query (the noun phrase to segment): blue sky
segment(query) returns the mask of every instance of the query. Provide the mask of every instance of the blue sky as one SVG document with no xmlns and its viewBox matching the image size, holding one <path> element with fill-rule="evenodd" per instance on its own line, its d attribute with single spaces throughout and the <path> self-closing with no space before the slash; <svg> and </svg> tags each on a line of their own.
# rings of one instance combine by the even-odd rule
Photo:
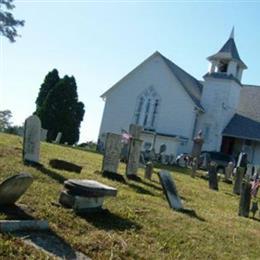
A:
<svg viewBox="0 0 260 260">
<path fill-rule="evenodd" d="M 206 57 L 218 51 L 228 38 L 233 25 L 235 26 L 235 40 L 241 57 L 248 66 L 248 70 L 244 74 L 243 83 L 260 85 L 260 34 L 259 30 L 260 18 L 260 1 L 220 1 L 160 1 L 156 2 L 120 1 L 42 1 L 16 1 L 15 17 L 26 20 L 25 27 L 19 30 L 22 37 L 17 39 L 17 43 L 11 44 L 5 39 L 1 40 L 0 65 L 0 109 L 10 109 L 13 114 L 13 123 L 22 124 L 25 118 L 35 110 L 35 101 L 41 84 L 48 71 L 57 68 L 62 76 L 66 74 L 75 76 L 78 87 L 79 99 L 84 102 L 86 111 L 84 121 L 81 128 L 81 141 L 90 140 L 96 140 L 102 116 L 104 103 L 99 96 L 132 69 L 157 50 L 198 79 L 202 79 L 208 68 Z"/>
</svg>

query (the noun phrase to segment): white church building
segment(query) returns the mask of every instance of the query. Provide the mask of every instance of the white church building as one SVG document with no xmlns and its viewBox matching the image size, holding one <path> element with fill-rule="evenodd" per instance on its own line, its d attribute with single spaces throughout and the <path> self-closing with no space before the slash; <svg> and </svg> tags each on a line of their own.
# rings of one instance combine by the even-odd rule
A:
<svg viewBox="0 0 260 260">
<path fill-rule="evenodd" d="M 191 153 L 192 141 L 195 135 L 199 130 L 203 131 L 204 141 L 203 150 L 212 151 L 219 151 L 236 156 L 238 152 L 243 151 L 247 152 L 251 163 L 260 164 L 260 86 L 248 85 L 242 83 L 243 72 L 247 67 L 240 57 L 234 39 L 234 30 L 232 30 L 230 37 L 220 50 L 215 54 L 207 58 L 210 64 L 208 73 L 203 76 L 203 81 L 198 80 L 158 52 L 154 53 L 108 90 L 101 96 L 105 102 L 104 110 L 99 135 L 99 142 L 105 142 L 105 133 L 110 132 L 121 134 L 122 129 L 128 130 L 130 123 L 142 125 L 144 130 L 142 133 L 143 147 L 154 145 L 156 152 L 158 152 L 162 143 L 166 145 L 166 154 L 176 155 L 183 152 Z"/>
</svg>

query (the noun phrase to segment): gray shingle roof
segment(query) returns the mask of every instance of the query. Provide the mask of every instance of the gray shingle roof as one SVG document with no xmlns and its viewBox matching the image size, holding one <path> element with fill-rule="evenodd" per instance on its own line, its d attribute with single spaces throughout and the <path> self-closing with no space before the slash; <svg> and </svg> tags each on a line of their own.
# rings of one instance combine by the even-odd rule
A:
<svg viewBox="0 0 260 260">
<path fill-rule="evenodd" d="M 237 113 L 241 115 L 249 118 L 256 121 L 260 122 L 260 86 L 247 85 L 243 85 L 242 89 L 241 87 L 239 106 L 238 104 Z"/>
<path fill-rule="evenodd" d="M 220 50 L 219 52 L 226 52 L 231 54 L 232 58 L 238 60 L 242 61 L 239 55 L 235 42 L 233 38 L 229 38 L 228 40 L 223 46 Z"/>
<path fill-rule="evenodd" d="M 230 136 L 239 138 L 243 139 L 256 140 L 260 141 L 260 122 L 251 119 L 238 114 L 235 114 L 222 133 L 225 136 Z"/>
<path fill-rule="evenodd" d="M 161 57 L 162 57 L 166 64 L 175 76 L 180 82 L 185 89 L 188 94 L 196 105 L 201 109 L 204 110 L 201 104 L 200 105 L 200 100 L 202 92 L 202 88 L 203 88 L 202 84 L 196 79 L 185 71 L 179 67 L 174 63 L 170 60 L 165 57 L 161 54 L 159 53 Z"/>
</svg>

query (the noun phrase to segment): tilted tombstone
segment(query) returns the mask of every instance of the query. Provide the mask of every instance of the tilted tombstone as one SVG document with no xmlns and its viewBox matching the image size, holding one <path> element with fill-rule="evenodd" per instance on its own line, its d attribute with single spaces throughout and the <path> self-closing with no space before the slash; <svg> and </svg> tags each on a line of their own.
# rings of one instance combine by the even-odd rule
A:
<svg viewBox="0 0 260 260">
<path fill-rule="evenodd" d="M 171 208 L 177 210 L 183 210 L 183 205 L 179 196 L 177 190 L 175 183 L 170 174 L 168 171 L 160 171 L 158 175 L 166 197 Z"/>
<path fill-rule="evenodd" d="M 61 140 L 62 134 L 61 132 L 58 132 L 55 140 L 54 143 L 59 144 Z"/>
<path fill-rule="evenodd" d="M 209 188 L 214 190 L 218 190 L 218 182 L 217 171 L 216 167 L 217 169 L 217 164 L 213 161 L 211 162 L 210 163 L 208 172 L 209 180 Z"/>
<path fill-rule="evenodd" d="M 0 206 L 9 205 L 11 205 L 15 203 L 25 192 L 32 183 L 33 182 L 33 178 L 30 174 L 24 173 L 20 173 L 22 174 L 15 175 L 3 181 L 0 185 Z"/>
<path fill-rule="evenodd" d="M 142 144 L 142 140 L 134 138 L 131 138 L 130 141 L 129 151 L 128 155 L 128 159 L 126 169 L 126 175 L 129 176 L 137 175 L 138 170 L 139 166 L 141 149 Z"/>
<path fill-rule="evenodd" d="M 233 193 L 239 195 L 240 195 L 242 183 L 245 171 L 245 168 L 241 167 L 237 167 L 236 171 L 234 184 L 233 189 Z"/>
<path fill-rule="evenodd" d="M 35 163 L 39 163 L 40 153 L 40 148 L 41 128 L 41 122 L 37 115 L 32 115 L 25 120 L 24 128 L 23 149 L 23 158 L 24 162 Z"/>
<path fill-rule="evenodd" d="M 41 139 L 39 140 L 43 141 L 46 141 L 47 137 L 48 130 L 46 129 L 41 128 Z"/>
<path fill-rule="evenodd" d="M 120 157 L 122 146 L 121 137 L 122 136 L 117 134 L 111 133 L 107 133 L 106 137 L 105 148 L 103 159 L 102 168 L 102 172 L 106 172 L 117 173 Z"/>
</svg>

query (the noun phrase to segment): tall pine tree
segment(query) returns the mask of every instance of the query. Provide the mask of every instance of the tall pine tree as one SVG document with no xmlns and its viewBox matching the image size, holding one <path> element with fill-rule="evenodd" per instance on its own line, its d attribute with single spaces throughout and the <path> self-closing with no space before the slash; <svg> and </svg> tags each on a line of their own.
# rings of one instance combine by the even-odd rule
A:
<svg viewBox="0 0 260 260">
<path fill-rule="evenodd" d="M 51 84 L 55 82 L 54 78 L 55 79 L 58 74 L 54 73 L 50 73 L 46 76 L 45 81 L 41 88 L 41 89 L 45 91 L 40 92 L 36 102 L 37 104 L 37 113 L 41 120 L 43 128 L 48 129 L 47 141 L 51 141 L 54 140 L 58 132 L 62 132 L 61 143 L 68 142 L 68 144 L 72 144 L 76 143 L 79 139 L 79 132 L 80 124 L 83 119 L 85 111 L 84 110 L 84 104 L 78 101 L 77 87 L 76 82 L 74 77 L 65 76 L 53 85 Z M 49 75 L 48 80 L 46 80 L 48 75 Z M 55 75 L 55 77 L 50 77 Z"/>
</svg>

